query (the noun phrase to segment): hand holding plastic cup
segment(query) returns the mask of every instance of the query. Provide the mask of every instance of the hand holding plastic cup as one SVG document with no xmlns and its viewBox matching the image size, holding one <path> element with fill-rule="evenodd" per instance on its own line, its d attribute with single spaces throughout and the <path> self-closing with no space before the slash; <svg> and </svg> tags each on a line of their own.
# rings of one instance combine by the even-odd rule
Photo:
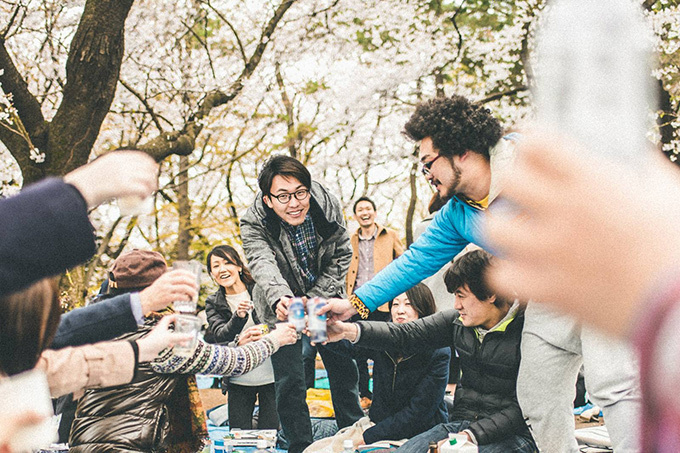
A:
<svg viewBox="0 0 680 453">
<path fill-rule="evenodd" d="M 186 334 L 192 338 L 183 345 L 176 345 L 174 348 L 174 353 L 181 356 L 190 356 L 196 347 L 198 339 L 198 335 L 201 329 L 202 324 L 200 320 L 197 316 L 189 315 L 178 315 L 175 315 L 174 326 L 175 324 L 175 333 L 182 334 Z"/>
<path fill-rule="evenodd" d="M 195 275 L 198 286 L 200 288 L 202 272 L 203 268 L 202 264 L 197 261 L 190 261 L 178 260 L 173 263 L 172 268 L 175 269 L 181 269 L 190 271 Z M 189 300 L 182 300 L 173 302 L 174 309 L 176 312 L 184 314 L 195 313 L 197 308 L 198 292 L 197 292 L 194 298 Z"/>
<path fill-rule="evenodd" d="M 47 447 L 53 442 L 57 440 L 55 431 L 52 427 L 51 420 L 53 413 L 49 389 L 46 376 L 42 371 L 31 370 L 0 381 L 0 399 L 4 417 L 20 417 L 27 412 L 31 412 L 46 418 L 42 422 L 21 428 L 12 436 L 9 443 L 10 451 L 31 451 Z"/>
<path fill-rule="evenodd" d="M 310 339 L 313 344 L 320 344 L 324 343 L 328 340 L 327 333 L 327 327 L 326 322 L 327 318 L 325 313 L 321 314 L 318 312 L 322 307 L 326 305 L 326 300 L 319 297 L 313 297 L 307 301 L 308 324 L 308 328 L 310 335 Z"/>
<path fill-rule="evenodd" d="M 153 213 L 154 201 L 152 196 L 141 198 L 137 196 L 125 196 L 117 199 L 117 203 L 121 217 L 126 216 L 130 216 L 147 215 Z"/>
<path fill-rule="evenodd" d="M 305 303 L 303 299 L 299 297 L 293 298 L 288 306 L 288 322 L 294 326 L 298 332 L 302 332 L 306 328 L 305 311 Z"/>
</svg>

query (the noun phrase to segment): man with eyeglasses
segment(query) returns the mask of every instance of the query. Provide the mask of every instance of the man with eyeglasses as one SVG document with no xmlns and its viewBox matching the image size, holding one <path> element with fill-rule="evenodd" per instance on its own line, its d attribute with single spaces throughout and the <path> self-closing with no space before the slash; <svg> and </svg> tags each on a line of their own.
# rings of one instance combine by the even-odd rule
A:
<svg viewBox="0 0 680 453">
<path fill-rule="evenodd" d="M 253 204 L 242 218 L 241 231 L 244 250 L 253 276 L 256 282 L 252 295 L 258 317 L 271 326 L 280 321 L 287 321 L 289 305 L 292 297 L 313 297 L 332 298 L 345 296 L 345 281 L 352 255 L 352 250 L 340 203 L 326 188 L 311 179 L 309 171 L 297 160 L 291 157 L 279 155 L 270 158 L 264 165 L 258 178 L 260 190 Z M 295 453 L 301 452 L 312 443 L 312 430 L 306 398 L 306 389 L 302 353 L 302 340 L 292 345 L 284 347 L 272 356 L 275 379 L 277 410 L 285 436 L 289 443 L 288 451 Z M 358 370 L 353 360 L 320 346 L 319 351 L 327 370 L 336 420 L 339 428 L 351 425 L 363 416 L 358 397 Z"/>
<path fill-rule="evenodd" d="M 407 251 L 354 293 L 349 300 L 334 299 L 327 307 L 330 319 L 346 319 L 358 312 L 364 318 L 382 304 L 433 274 L 470 243 L 484 247 L 483 223 L 486 210 L 503 209 L 502 203 L 494 203 L 500 193 L 503 180 L 511 179 L 516 143 L 519 138 L 515 133 L 503 136 L 500 124 L 485 107 L 473 103 L 461 96 L 454 95 L 450 98 L 438 98 L 420 104 L 405 126 L 406 136 L 420 143 L 419 156 L 424 174 L 443 199 L 452 198 L 436 215 L 426 230 Z M 572 411 L 577 376 L 583 364 L 590 400 L 603 409 L 614 450 L 618 452 L 633 452 L 638 450 L 638 434 L 629 428 L 635 425 L 640 409 L 637 367 L 629 347 L 604 337 L 571 319 L 530 303 L 527 309 L 521 345 L 522 353 L 517 386 L 518 399 L 524 415 L 540 450 L 548 452 L 577 452 Z"/>
</svg>

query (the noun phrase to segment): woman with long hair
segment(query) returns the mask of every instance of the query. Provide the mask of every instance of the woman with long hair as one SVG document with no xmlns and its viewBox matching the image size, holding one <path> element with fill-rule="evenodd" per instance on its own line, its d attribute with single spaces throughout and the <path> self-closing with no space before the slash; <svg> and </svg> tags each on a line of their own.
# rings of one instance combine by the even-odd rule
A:
<svg viewBox="0 0 680 453">
<path fill-rule="evenodd" d="M 209 334 L 216 343 L 233 343 L 240 346 L 260 339 L 265 332 L 253 308 L 251 292 L 255 282 L 249 270 L 236 250 L 228 245 L 219 245 L 212 249 L 206 259 L 207 271 L 220 288 L 206 300 L 206 313 L 209 325 Z M 271 360 L 267 359 L 263 364 L 246 374 L 236 377 L 224 378 L 223 382 L 228 392 L 228 412 L 230 428 L 252 429 L 252 419 L 255 402 L 259 401 L 258 429 L 278 429 L 279 424 L 276 409 L 274 382 L 274 376 Z"/>
</svg>

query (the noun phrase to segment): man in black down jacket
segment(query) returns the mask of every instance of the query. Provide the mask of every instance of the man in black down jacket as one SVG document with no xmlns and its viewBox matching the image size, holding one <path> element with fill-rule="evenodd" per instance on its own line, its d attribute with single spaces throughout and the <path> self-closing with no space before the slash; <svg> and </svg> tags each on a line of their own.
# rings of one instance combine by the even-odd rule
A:
<svg viewBox="0 0 680 453">
<path fill-rule="evenodd" d="M 449 433 L 464 433 L 472 443 L 477 444 L 480 453 L 525 452 L 537 452 L 536 447 L 525 423 L 516 396 L 516 382 L 520 359 L 520 343 L 524 317 L 519 305 L 502 299 L 488 290 L 483 278 L 484 270 L 491 265 L 492 256 L 483 250 L 476 250 L 459 258 L 444 276 L 448 291 L 455 294 L 455 310 L 448 310 L 401 325 L 375 322 L 339 323 L 328 327 L 331 340 L 347 339 L 361 346 L 376 349 L 395 349 L 407 353 L 426 347 L 431 348 L 454 347 L 459 358 L 462 376 L 456 389 L 453 408 L 448 423 L 443 423 L 413 438 L 396 451 L 400 453 L 413 453 L 427 451 L 429 442 L 446 439 Z"/>
</svg>

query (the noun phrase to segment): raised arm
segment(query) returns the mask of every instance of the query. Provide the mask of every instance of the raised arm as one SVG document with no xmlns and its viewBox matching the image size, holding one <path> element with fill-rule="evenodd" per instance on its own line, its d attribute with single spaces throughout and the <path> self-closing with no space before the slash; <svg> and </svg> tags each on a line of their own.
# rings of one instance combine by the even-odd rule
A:
<svg viewBox="0 0 680 453">
<path fill-rule="evenodd" d="M 209 326 L 209 329 L 213 336 L 216 343 L 226 343 L 234 341 L 235 337 L 242 331 L 250 315 L 248 314 L 242 318 L 235 313 L 229 315 L 222 309 L 217 304 L 218 293 L 214 293 L 206 299 L 206 315 Z"/>
<path fill-rule="evenodd" d="M 51 178 L 27 187 L 17 195 L 0 201 L 0 292 L 1 296 L 17 291 L 42 278 L 58 274 L 90 258 L 96 251 L 93 228 L 87 216 L 87 205 L 83 197 L 75 187 L 65 183 L 62 179 Z"/>
<path fill-rule="evenodd" d="M 357 345 L 372 349 L 396 351 L 404 354 L 420 352 L 423 348 L 434 349 L 451 346 L 453 335 L 453 322 L 457 315 L 456 310 L 447 310 L 403 324 L 398 324 L 390 322 L 379 322 L 361 321 L 357 323 L 361 331 Z"/>
<path fill-rule="evenodd" d="M 370 311 L 374 311 L 379 306 L 387 302 L 438 271 L 471 242 L 480 242 L 480 234 L 484 213 L 455 200 L 451 200 L 436 214 L 429 226 L 405 253 L 391 263 L 368 282 L 355 291 L 356 295 Z"/>
<path fill-rule="evenodd" d="M 115 341 L 77 347 L 69 347 L 58 350 L 47 350 L 43 351 L 36 367 L 46 373 L 51 395 L 55 398 L 66 394 L 80 391 L 89 388 L 99 388 L 127 384 L 133 379 L 135 367 L 135 356 L 133 348 L 128 341 Z"/>
<path fill-rule="evenodd" d="M 175 354 L 173 350 L 169 349 L 163 352 L 158 359 L 151 362 L 152 369 L 156 372 L 166 374 L 214 374 L 228 376 L 238 376 L 246 373 L 257 367 L 278 350 L 280 346 L 294 343 L 297 339 L 297 334 L 293 326 L 283 322 L 271 333 L 265 336 L 260 340 L 237 347 L 232 347 L 221 345 L 209 344 L 199 339 L 198 345 L 191 356 L 182 356 Z"/>
</svg>

